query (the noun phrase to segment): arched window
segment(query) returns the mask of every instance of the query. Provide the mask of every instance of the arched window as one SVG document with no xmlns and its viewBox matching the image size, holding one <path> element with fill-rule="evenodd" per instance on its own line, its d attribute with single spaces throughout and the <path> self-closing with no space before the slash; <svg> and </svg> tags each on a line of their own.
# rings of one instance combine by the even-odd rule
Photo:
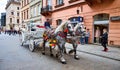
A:
<svg viewBox="0 0 120 70">
<path fill-rule="evenodd" d="M 94 21 L 98 21 L 109 20 L 109 14 L 101 13 L 103 14 L 98 14 L 94 16 L 93 15 Z"/>
</svg>

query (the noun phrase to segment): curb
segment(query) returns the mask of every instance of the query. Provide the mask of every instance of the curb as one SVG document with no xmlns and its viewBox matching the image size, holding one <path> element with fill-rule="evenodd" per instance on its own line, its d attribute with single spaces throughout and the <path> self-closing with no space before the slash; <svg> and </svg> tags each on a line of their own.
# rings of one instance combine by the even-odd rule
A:
<svg viewBox="0 0 120 70">
<path fill-rule="evenodd" d="M 113 58 L 102 55 L 97 54 L 88 52 L 86 51 L 76 50 L 79 52 L 85 53 L 98 56 L 110 59 L 118 61 L 120 61 L 120 59 Z M 72 49 L 70 48 L 66 47 L 68 48 L 66 49 Z"/>
</svg>

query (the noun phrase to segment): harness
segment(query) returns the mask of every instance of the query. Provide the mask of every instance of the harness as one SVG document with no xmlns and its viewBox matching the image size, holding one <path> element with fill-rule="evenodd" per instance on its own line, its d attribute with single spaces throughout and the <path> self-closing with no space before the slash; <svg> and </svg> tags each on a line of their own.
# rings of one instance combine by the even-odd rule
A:
<svg viewBox="0 0 120 70">
<path fill-rule="evenodd" d="M 65 32 L 60 31 L 59 33 L 58 31 L 58 36 L 63 37 L 61 38 L 66 38 L 67 35 L 65 35 Z"/>
</svg>

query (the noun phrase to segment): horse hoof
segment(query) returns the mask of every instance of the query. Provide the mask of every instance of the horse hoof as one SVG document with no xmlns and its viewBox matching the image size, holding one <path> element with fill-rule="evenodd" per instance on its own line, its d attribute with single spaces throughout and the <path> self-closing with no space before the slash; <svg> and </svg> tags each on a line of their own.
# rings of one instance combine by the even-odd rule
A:
<svg viewBox="0 0 120 70">
<path fill-rule="evenodd" d="M 45 55 L 45 52 L 42 52 L 43 55 Z"/>
<path fill-rule="evenodd" d="M 64 62 L 61 61 L 62 64 L 66 64 L 68 63 Z"/>
<path fill-rule="evenodd" d="M 73 50 L 71 50 L 70 49 L 69 54 L 72 54 L 73 52 Z"/>
<path fill-rule="evenodd" d="M 62 64 L 66 64 L 66 60 L 62 57 L 61 56 L 60 60 Z"/>
<path fill-rule="evenodd" d="M 52 57 L 55 55 L 51 54 L 49 55 Z"/>
<path fill-rule="evenodd" d="M 67 54 L 67 52 L 63 52 L 66 54 Z"/>
<path fill-rule="evenodd" d="M 81 59 L 77 56 L 73 57 L 77 60 Z"/>
<path fill-rule="evenodd" d="M 58 58 L 58 54 L 56 54 L 56 58 Z"/>
</svg>

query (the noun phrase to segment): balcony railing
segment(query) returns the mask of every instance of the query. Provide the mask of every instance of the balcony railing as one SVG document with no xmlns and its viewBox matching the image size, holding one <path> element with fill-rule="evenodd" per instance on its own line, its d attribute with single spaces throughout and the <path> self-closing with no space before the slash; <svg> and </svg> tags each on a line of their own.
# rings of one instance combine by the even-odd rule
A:
<svg viewBox="0 0 120 70">
<path fill-rule="evenodd" d="M 41 8 L 41 14 L 45 16 L 53 14 L 52 13 L 52 6 L 49 6 L 48 4 L 48 6 Z"/>
</svg>

